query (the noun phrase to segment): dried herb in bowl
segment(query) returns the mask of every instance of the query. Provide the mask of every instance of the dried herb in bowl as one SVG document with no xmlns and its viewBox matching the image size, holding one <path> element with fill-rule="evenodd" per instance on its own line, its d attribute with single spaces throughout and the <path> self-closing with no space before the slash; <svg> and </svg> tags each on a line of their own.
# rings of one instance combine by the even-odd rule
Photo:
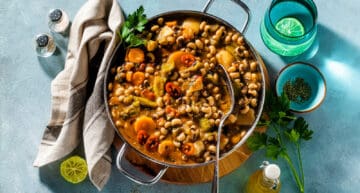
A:
<svg viewBox="0 0 360 193">
<path fill-rule="evenodd" d="M 289 100 L 298 103 L 303 103 L 309 99 L 311 95 L 311 89 L 310 85 L 302 78 L 298 77 L 293 81 L 289 80 L 284 84 L 283 89 L 287 96 Z"/>
</svg>

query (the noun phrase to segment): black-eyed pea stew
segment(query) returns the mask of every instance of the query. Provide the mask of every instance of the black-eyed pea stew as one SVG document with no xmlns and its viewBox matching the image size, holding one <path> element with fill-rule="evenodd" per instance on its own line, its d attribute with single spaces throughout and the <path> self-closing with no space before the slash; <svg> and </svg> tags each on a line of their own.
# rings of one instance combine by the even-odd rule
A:
<svg viewBox="0 0 360 193">
<path fill-rule="evenodd" d="M 232 79 L 237 94 L 236 101 L 236 109 L 227 121 L 221 136 L 221 152 L 227 152 L 242 139 L 250 125 L 254 122 L 260 91 L 262 86 L 258 63 L 252 55 L 242 36 L 237 32 L 220 24 L 210 23 L 192 18 L 167 21 L 160 17 L 157 23 L 151 26 L 148 31 L 142 34 L 147 40 L 144 47 L 128 48 L 124 63 L 111 69 L 114 79 L 108 86 L 109 93 L 108 100 L 113 121 L 123 137 L 137 149 L 155 159 L 176 164 L 208 162 L 213 159 L 216 149 L 217 129 L 221 116 L 229 110 L 230 100 L 229 95 L 226 90 L 225 82 L 215 69 L 216 65 L 224 65 Z"/>
</svg>

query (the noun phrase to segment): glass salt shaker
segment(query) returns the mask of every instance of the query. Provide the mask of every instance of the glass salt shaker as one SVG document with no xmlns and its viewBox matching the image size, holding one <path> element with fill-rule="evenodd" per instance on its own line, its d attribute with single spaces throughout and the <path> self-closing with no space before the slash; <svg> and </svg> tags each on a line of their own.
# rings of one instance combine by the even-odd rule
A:
<svg viewBox="0 0 360 193">
<path fill-rule="evenodd" d="M 37 53 L 38 56 L 44 57 L 48 57 L 52 55 L 55 51 L 56 50 L 56 46 L 53 38 L 51 35 L 44 33 L 43 33 L 35 36 L 35 49 Z"/>
<path fill-rule="evenodd" d="M 49 20 L 48 24 L 51 31 L 56 33 L 65 34 L 69 26 L 70 22 L 68 15 L 63 10 L 59 9 L 51 9 L 49 13 Z"/>
</svg>

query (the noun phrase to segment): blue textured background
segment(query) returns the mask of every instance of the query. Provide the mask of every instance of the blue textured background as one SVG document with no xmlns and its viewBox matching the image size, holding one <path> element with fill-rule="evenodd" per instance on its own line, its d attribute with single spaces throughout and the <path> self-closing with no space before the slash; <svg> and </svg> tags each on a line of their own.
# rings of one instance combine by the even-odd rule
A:
<svg viewBox="0 0 360 193">
<path fill-rule="evenodd" d="M 45 59 L 37 57 L 33 47 L 33 37 L 38 33 L 48 31 L 46 17 L 50 8 L 61 8 L 69 13 L 71 20 L 84 1 L 56 0 L 58 1 L 42 0 L 23 1 L 17 0 L 0 0 L 0 163 L 0 193 L 46 193 L 50 192 L 63 193 L 98 192 L 88 180 L 78 185 L 73 185 L 66 182 L 59 175 L 59 161 L 40 169 L 31 167 L 44 129 L 49 118 L 50 106 L 50 82 L 63 67 L 67 42 L 66 38 L 58 35 L 55 36 L 58 49 L 55 56 Z M 315 111 L 304 115 L 315 132 L 314 138 L 303 146 L 303 158 L 306 177 L 306 193 L 357 193 L 360 189 L 360 129 L 358 125 L 360 118 L 360 78 L 359 74 L 360 70 L 360 4 L 358 0 L 339 1 L 341 0 L 315 0 L 319 11 L 318 47 L 317 53 L 311 58 L 306 54 L 296 58 L 282 58 L 270 52 L 262 43 L 259 33 L 259 25 L 266 7 L 270 4 L 270 0 L 245 0 L 252 12 L 252 19 L 246 37 L 263 57 L 273 80 L 278 72 L 285 64 L 296 60 L 307 61 L 319 67 L 327 81 L 327 96 L 322 106 Z M 137 185 L 124 177 L 114 168 L 109 181 L 102 192 L 145 193 L 166 192 L 170 193 L 191 192 L 210 192 L 210 183 L 186 186 L 161 183 L 148 187 Z M 200 10 L 206 0 L 180 0 L 176 1 L 162 0 L 119 0 L 125 13 L 133 12 L 140 4 L 144 5 L 147 15 L 152 16 L 161 12 L 182 9 Z M 221 179 L 221 192 L 232 193 L 241 192 L 248 177 L 264 159 L 263 152 L 257 152 L 241 167 Z M 242 24 L 243 15 L 240 9 L 228 0 L 216 0 L 209 12 L 223 18 L 239 28 Z M 288 167 L 279 161 L 282 171 L 281 179 L 283 184 L 281 193 L 296 193 L 296 187 Z"/>
</svg>

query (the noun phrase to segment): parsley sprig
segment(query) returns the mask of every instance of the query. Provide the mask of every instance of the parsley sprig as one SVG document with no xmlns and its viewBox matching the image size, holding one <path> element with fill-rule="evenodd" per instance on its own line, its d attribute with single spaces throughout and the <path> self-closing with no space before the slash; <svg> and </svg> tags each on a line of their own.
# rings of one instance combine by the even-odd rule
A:
<svg viewBox="0 0 360 193">
<path fill-rule="evenodd" d="M 271 93 L 267 93 L 267 98 L 265 106 L 264 105 L 265 114 L 258 125 L 261 126 L 265 126 L 269 129 L 267 133 L 261 133 L 255 132 L 247 141 L 247 145 L 253 152 L 264 148 L 266 152 L 266 156 L 276 160 L 279 157 L 283 158 L 289 166 L 294 177 L 300 192 L 303 193 L 305 180 L 301 155 L 301 142 L 310 140 L 312 137 L 313 131 L 308 128 L 308 124 L 304 118 L 295 116 L 289 109 L 290 105 L 290 101 L 285 93 L 278 97 Z M 289 150 L 287 147 L 289 143 L 295 146 L 298 166 L 300 174 L 298 172 L 295 167 L 294 163 L 289 154 Z"/>
<path fill-rule="evenodd" d="M 142 38 L 140 37 L 139 33 L 143 31 L 145 29 L 145 25 L 148 21 L 145 14 L 144 15 L 144 10 L 143 6 L 141 6 L 133 13 L 128 15 L 128 16 L 125 21 L 125 22 L 121 27 L 120 31 L 118 34 L 122 39 L 125 43 L 126 47 L 137 47 L 141 45 L 143 45 L 147 42 Z"/>
</svg>

